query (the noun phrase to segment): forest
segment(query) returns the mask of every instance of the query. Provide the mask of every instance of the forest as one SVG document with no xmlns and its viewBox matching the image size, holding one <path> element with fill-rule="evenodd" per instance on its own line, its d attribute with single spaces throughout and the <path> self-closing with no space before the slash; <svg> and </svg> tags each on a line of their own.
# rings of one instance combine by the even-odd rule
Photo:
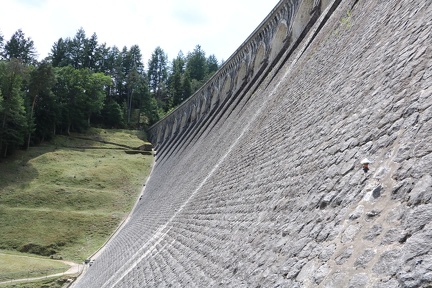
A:
<svg viewBox="0 0 432 288">
<path fill-rule="evenodd" d="M 27 37 L 21 29 L 17 30 L 8 41 L 0 32 L 0 159 L 12 154 L 17 149 L 27 149 L 44 141 L 48 141 L 58 134 L 67 135 L 72 132 L 84 132 L 90 127 L 115 128 L 146 129 L 188 98 L 204 84 L 221 67 L 214 55 L 207 56 L 199 44 L 194 50 L 185 54 L 180 51 L 176 57 L 170 61 L 161 47 L 156 47 L 145 67 L 139 46 L 124 47 L 120 50 L 117 46 L 109 47 L 104 43 L 99 43 L 95 32 L 89 38 L 81 27 L 72 38 L 61 38 L 52 45 L 51 51 L 47 57 L 38 62 L 36 48 L 31 37 Z"/>
</svg>

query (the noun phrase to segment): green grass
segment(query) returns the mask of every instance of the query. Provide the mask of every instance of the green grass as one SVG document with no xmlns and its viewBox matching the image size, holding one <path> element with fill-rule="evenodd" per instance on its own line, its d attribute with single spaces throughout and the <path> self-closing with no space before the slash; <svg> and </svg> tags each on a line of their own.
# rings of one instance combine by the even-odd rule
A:
<svg viewBox="0 0 432 288">
<path fill-rule="evenodd" d="M 11 279 L 29 278 L 45 276 L 51 274 L 61 273 L 69 269 L 70 266 L 56 260 L 45 259 L 40 257 L 30 257 L 23 254 L 13 253 L 4 253 L 0 250 L 0 282 L 7 281 Z"/>
<path fill-rule="evenodd" d="M 65 276 L 61 276 L 59 277 L 47 278 L 45 279 L 27 282 L 11 283 L 0 284 L 0 288 L 62 288 L 67 279 L 71 277 Z"/>
<path fill-rule="evenodd" d="M 81 262 L 98 249 L 121 222 L 133 206 L 150 171 L 153 155 L 125 154 L 126 148 L 119 146 L 138 147 L 144 144 L 143 135 L 138 131 L 92 129 L 84 135 L 58 136 L 52 142 L 31 148 L 27 151 L 19 151 L 11 158 L 3 159 L 0 166 L 0 249 L 19 251 L 47 256 L 52 255 L 77 262 Z M 89 139 L 85 140 L 76 137 L 84 137 Z"/>
<path fill-rule="evenodd" d="M 142 131 L 136 130 L 132 130 L 111 129 L 113 130 L 96 129 L 92 128 L 84 135 L 92 138 L 95 140 L 102 140 L 102 141 L 118 143 L 118 139 L 122 139 L 120 144 L 125 145 L 131 147 L 138 147 L 144 144 L 143 141 L 147 141 L 146 136 Z"/>
</svg>

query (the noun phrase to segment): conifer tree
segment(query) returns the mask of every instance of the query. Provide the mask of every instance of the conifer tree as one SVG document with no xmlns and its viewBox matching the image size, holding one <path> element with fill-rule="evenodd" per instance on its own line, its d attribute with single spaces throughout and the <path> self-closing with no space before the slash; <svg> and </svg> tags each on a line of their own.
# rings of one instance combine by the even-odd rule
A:
<svg viewBox="0 0 432 288">
<path fill-rule="evenodd" d="M 10 40 L 5 43 L 3 55 L 5 59 L 18 59 L 24 63 L 29 64 L 36 62 L 36 51 L 33 40 L 30 38 L 26 38 L 25 35 L 21 29 L 18 29 L 12 36 Z"/>
<path fill-rule="evenodd" d="M 148 64 L 149 66 L 147 74 L 149 79 L 149 86 L 150 90 L 155 96 L 155 98 L 161 101 L 165 98 L 164 92 L 166 91 L 166 83 L 168 75 L 167 72 L 167 56 L 163 50 L 158 46 L 152 54 Z"/>
</svg>

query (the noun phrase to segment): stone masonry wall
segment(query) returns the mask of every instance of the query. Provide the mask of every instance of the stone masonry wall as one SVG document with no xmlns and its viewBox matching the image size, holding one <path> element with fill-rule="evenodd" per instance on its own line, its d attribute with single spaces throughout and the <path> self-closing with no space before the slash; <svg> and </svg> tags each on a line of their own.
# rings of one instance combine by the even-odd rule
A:
<svg viewBox="0 0 432 288">
<path fill-rule="evenodd" d="M 317 22 L 305 39 L 287 59 L 283 57 L 258 87 L 230 105 L 221 107 L 199 133 L 188 132 L 189 138 L 177 138 L 187 144 L 158 158 L 143 195 L 130 220 L 77 283 L 77 287 L 371 287 L 432 287 L 432 9 L 431 0 L 410 1 L 406 0 L 347 0 L 341 2 L 326 22 Z M 359 161 L 365 158 L 372 160 L 367 173 L 363 171 Z"/>
</svg>

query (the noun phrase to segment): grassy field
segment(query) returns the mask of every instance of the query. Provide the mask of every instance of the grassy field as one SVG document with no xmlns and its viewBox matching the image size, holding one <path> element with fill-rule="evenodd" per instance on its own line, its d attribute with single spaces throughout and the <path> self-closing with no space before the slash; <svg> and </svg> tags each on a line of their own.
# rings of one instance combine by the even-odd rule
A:
<svg viewBox="0 0 432 288">
<path fill-rule="evenodd" d="M 12 279 L 31 278 L 44 276 L 52 274 L 61 273 L 69 269 L 70 266 L 61 262 L 57 260 L 52 260 L 40 257 L 30 256 L 21 253 L 6 251 L 0 251 L 0 266 L 2 270 L 0 274 L 0 282 L 8 281 L 8 280 Z"/>
<path fill-rule="evenodd" d="M 18 282 L 6 283 L 0 284 L 0 288 L 60 288 L 64 287 L 64 285 L 70 277 L 66 276 L 61 276 L 57 277 L 51 277 L 39 280 L 30 281 L 22 282 Z"/>
<path fill-rule="evenodd" d="M 150 171 L 154 156 L 137 153 L 130 154 L 131 149 L 125 147 L 136 148 L 146 143 L 139 131 L 92 129 L 85 135 L 58 136 L 53 142 L 30 148 L 28 151 L 19 151 L 11 158 L 3 159 L 0 163 L 0 249 L 36 254 L 57 259 L 66 259 L 80 263 L 98 249 L 121 222 L 133 206 Z M 0 263 L 0 274 L 10 268 Z"/>
</svg>

